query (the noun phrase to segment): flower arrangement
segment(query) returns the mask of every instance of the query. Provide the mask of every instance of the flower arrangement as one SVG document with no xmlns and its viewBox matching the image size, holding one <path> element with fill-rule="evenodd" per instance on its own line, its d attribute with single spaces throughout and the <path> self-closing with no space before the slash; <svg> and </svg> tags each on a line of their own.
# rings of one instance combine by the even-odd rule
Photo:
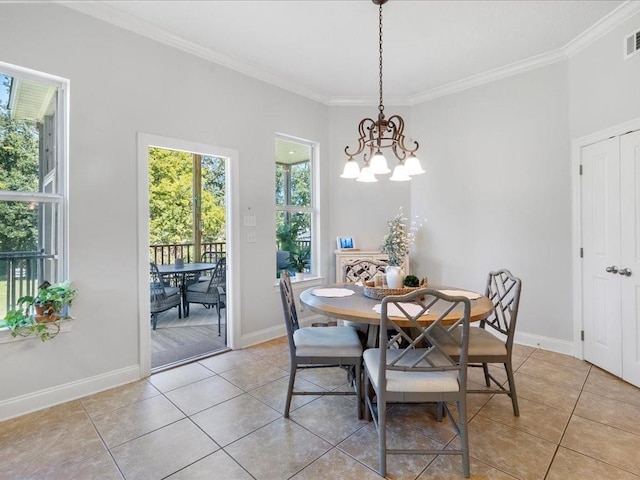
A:
<svg viewBox="0 0 640 480">
<path fill-rule="evenodd" d="M 384 238 L 381 248 L 381 252 L 388 254 L 389 257 L 388 264 L 392 266 L 398 266 L 402 265 L 405 257 L 409 252 L 411 246 L 415 240 L 417 231 L 420 226 L 414 220 L 407 226 L 408 219 L 403 214 L 402 207 L 400 210 L 393 218 L 388 221 L 388 232 Z"/>
</svg>

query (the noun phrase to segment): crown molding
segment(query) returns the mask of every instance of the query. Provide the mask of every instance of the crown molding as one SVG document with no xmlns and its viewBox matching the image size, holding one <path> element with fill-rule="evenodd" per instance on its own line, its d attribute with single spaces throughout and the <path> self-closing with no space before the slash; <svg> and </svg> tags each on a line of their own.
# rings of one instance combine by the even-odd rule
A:
<svg viewBox="0 0 640 480">
<path fill-rule="evenodd" d="M 154 40 L 238 72 L 253 78 L 324 104 L 329 104 L 330 99 L 326 96 L 277 77 L 243 62 L 236 58 L 219 53 L 188 41 L 168 31 L 158 27 L 137 17 L 131 16 L 109 6 L 108 2 L 96 1 L 88 1 L 56 0 L 57 3 L 82 13 Z"/>
<path fill-rule="evenodd" d="M 411 105 L 415 105 L 438 98 L 499 80 L 501 79 L 565 60 L 568 56 L 560 49 L 532 57 L 501 67 L 485 72 L 426 91 L 419 93 L 411 98 Z"/>
<path fill-rule="evenodd" d="M 607 33 L 620 25 L 625 21 L 640 11 L 640 1 L 626 1 L 611 12 L 609 14 L 565 45 L 562 49 L 568 57 L 572 57 Z"/>
<path fill-rule="evenodd" d="M 107 1 L 90 1 L 56 0 L 57 3 L 82 13 L 144 36 L 264 82 L 329 106 L 373 106 L 379 104 L 376 97 L 330 97 L 275 76 L 232 57 L 211 50 L 185 40 L 178 36 L 136 17 L 126 14 L 109 6 Z M 387 104 L 393 106 L 412 106 L 445 96 L 568 59 L 640 11 L 640 0 L 628 0 L 602 19 L 561 48 L 441 86 L 407 97 L 388 98 Z"/>
</svg>

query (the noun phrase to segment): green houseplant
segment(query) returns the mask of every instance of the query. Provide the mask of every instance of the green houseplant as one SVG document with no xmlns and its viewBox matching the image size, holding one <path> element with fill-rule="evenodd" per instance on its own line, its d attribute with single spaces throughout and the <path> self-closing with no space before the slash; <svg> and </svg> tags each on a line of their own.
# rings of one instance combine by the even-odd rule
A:
<svg viewBox="0 0 640 480">
<path fill-rule="evenodd" d="M 44 282 L 35 296 L 22 296 L 17 301 L 18 309 L 8 311 L 4 318 L 0 323 L 0 328 L 5 327 L 9 329 L 13 337 L 35 335 L 41 340 L 45 341 L 56 336 L 60 331 L 60 320 L 70 318 L 67 314 L 67 307 L 71 305 L 77 294 L 77 289 L 72 288 L 69 283 L 65 282 L 55 285 Z"/>
<path fill-rule="evenodd" d="M 290 253 L 290 266 L 297 272 L 296 279 L 300 280 L 303 274 L 309 266 L 310 262 L 310 248 L 306 247 Z"/>
<path fill-rule="evenodd" d="M 52 285 L 45 281 L 40 287 L 38 293 L 34 296 L 24 296 L 18 299 L 18 305 L 23 306 L 28 314 L 32 308 L 35 310 L 35 320 L 40 323 L 44 323 L 53 321 L 66 317 L 66 309 L 71 306 L 74 299 L 77 294 L 77 289 L 72 288 L 68 282 Z"/>
</svg>

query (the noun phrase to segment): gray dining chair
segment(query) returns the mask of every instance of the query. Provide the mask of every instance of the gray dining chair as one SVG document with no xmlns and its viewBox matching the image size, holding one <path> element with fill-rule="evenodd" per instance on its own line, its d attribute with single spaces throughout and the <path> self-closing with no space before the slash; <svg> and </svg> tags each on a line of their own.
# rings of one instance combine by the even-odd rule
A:
<svg viewBox="0 0 640 480">
<path fill-rule="evenodd" d="M 191 303 L 201 304 L 208 308 L 216 307 L 218 319 L 218 335 L 221 336 L 221 310 L 226 308 L 226 257 L 222 257 L 218 261 L 214 270 L 208 282 L 198 282 L 187 286 L 185 293 L 185 317 L 188 317 Z"/>
<path fill-rule="evenodd" d="M 485 294 L 491 301 L 494 307 L 492 314 L 486 319 L 481 322 L 479 327 L 470 327 L 468 361 L 469 367 L 479 367 L 483 369 L 487 389 L 478 389 L 468 390 L 468 393 L 495 394 L 506 394 L 511 398 L 514 415 L 519 417 L 519 411 L 513 370 L 512 357 L 513 345 L 521 291 L 521 280 L 515 276 L 507 269 L 489 272 L 486 287 Z M 488 368 L 488 364 L 500 364 L 504 367 L 508 381 L 508 389 L 493 376 Z M 503 337 L 499 338 L 491 332 L 496 332 Z M 495 388 L 490 388 L 493 382 Z"/>
<path fill-rule="evenodd" d="M 511 398 L 514 416 L 520 416 L 513 370 L 512 357 L 513 346 L 521 289 L 521 280 L 515 276 L 507 269 L 489 272 L 486 286 L 485 295 L 491 300 L 493 307 L 491 314 L 476 327 L 472 326 L 469 331 L 468 367 L 483 368 L 486 389 L 467 389 L 470 394 L 506 394 Z M 504 367 L 507 377 L 508 388 L 489 371 L 489 364 L 499 364 Z M 443 347 L 448 354 L 456 359 L 458 354 L 458 346 L 450 343 L 445 343 Z M 492 332 L 499 333 L 499 337 Z"/>
<path fill-rule="evenodd" d="M 367 416 L 372 415 L 379 439 L 379 475 L 386 476 L 387 454 L 449 455 L 461 455 L 464 477 L 470 477 L 466 403 L 467 373 L 467 357 L 469 333 L 470 300 L 461 296 L 449 296 L 437 290 L 424 288 L 402 296 L 387 296 L 381 301 L 379 347 L 365 350 L 364 356 Z M 387 446 L 387 406 L 394 403 L 436 403 L 443 408 L 460 440 L 460 449 L 392 449 Z M 443 340 L 459 345 L 459 357 L 454 359 L 442 350 L 441 344 Z M 425 313 L 435 316 L 435 320 L 426 327 L 417 321 Z M 445 325 L 446 318 L 454 310 L 462 314 L 453 325 Z M 453 416 L 446 402 L 456 402 L 458 420 Z M 412 338 L 406 332 L 407 325 L 420 334 Z M 389 339 L 388 329 L 394 332 Z"/>
<path fill-rule="evenodd" d="M 300 327 L 298 319 L 294 296 L 289 275 L 286 270 L 282 270 L 279 282 L 284 317 L 287 333 L 290 357 L 290 371 L 284 417 L 289 418 L 292 396 L 297 395 L 356 395 L 357 413 L 358 418 L 362 418 L 361 385 L 362 346 L 355 330 L 350 327 L 329 327 L 325 328 L 309 327 Z M 311 368 L 329 368 L 331 367 L 346 367 L 355 369 L 355 391 L 310 391 L 294 390 L 295 377 L 298 369 Z"/>
<path fill-rule="evenodd" d="M 158 318 L 158 314 L 169 309 L 176 307 L 178 308 L 178 317 L 182 319 L 182 298 L 180 289 L 166 284 L 164 279 L 160 273 L 156 264 L 152 262 L 150 264 L 150 308 L 152 328 L 156 330 Z"/>
</svg>

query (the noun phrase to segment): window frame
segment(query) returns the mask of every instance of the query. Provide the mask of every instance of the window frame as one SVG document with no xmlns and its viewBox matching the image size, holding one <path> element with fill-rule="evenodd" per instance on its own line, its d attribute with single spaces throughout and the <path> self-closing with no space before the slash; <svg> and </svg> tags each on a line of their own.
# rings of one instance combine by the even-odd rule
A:
<svg viewBox="0 0 640 480">
<path fill-rule="evenodd" d="M 55 191 L 51 193 L 0 190 L 0 201 L 36 202 L 42 205 L 52 204 L 57 207 L 58 213 L 54 234 L 57 238 L 57 252 L 52 252 L 56 260 L 51 279 L 46 279 L 55 284 L 69 279 L 68 222 L 68 205 L 69 191 L 68 170 L 69 160 L 68 156 L 69 146 L 69 94 L 70 80 L 61 77 L 0 61 L 0 72 L 11 77 L 35 82 L 52 86 L 57 88 L 55 124 L 56 145 L 54 169 L 43 174 L 43 185 L 54 184 Z M 42 225 L 38 225 L 39 244 L 42 240 Z M 50 172 L 55 171 L 55 176 Z"/>
<path fill-rule="evenodd" d="M 305 273 L 305 280 L 321 277 L 321 273 L 319 269 L 321 252 L 320 251 L 320 219 L 318 177 L 319 177 L 318 160 L 318 155 L 319 147 L 317 142 L 281 133 L 276 133 L 274 139 L 276 144 L 278 140 L 300 144 L 309 148 L 309 169 L 310 173 L 309 186 L 311 191 L 310 200 L 310 206 L 306 207 L 300 206 L 284 205 L 278 204 L 277 199 L 274 194 L 275 215 L 274 218 L 281 212 L 300 213 L 306 213 L 310 214 L 310 222 L 311 234 L 310 238 L 311 256 L 311 261 L 309 265 L 309 271 Z M 277 236 L 274 240 L 277 246 Z M 275 169 L 274 171 L 274 182 L 275 180 Z"/>
</svg>

